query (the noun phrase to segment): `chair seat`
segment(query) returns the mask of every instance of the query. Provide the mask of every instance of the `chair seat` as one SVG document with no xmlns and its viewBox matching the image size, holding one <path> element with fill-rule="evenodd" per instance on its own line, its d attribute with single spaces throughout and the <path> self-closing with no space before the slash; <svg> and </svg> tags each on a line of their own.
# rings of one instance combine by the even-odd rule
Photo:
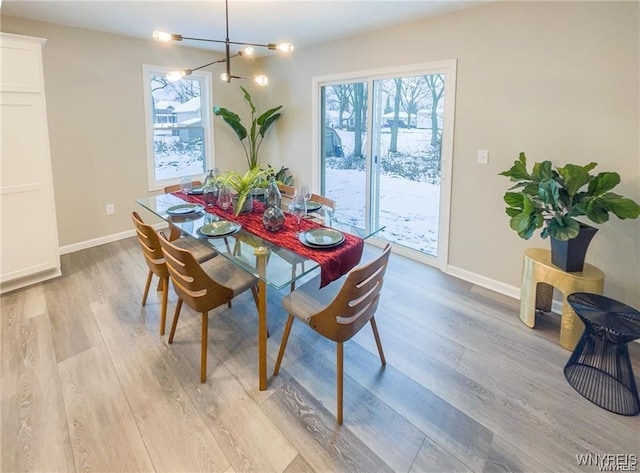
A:
<svg viewBox="0 0 640 473">
<path fill-rule="evenodd" d="M 335 281 L 319 290 L 321 276 L 317 276 L 287 295 L 283 299 L 283 304 L 285 311 L 308 325 L 311 317 L 329 306 L 339 291 L 342 285 L 342 281 L 345 277 Z"/>
<path fill-rule="evenodd" d="M 233 291 L 234 297 L 251 288 L 256 286 L 258 279 L 231 262 L 222 257 L 210 259 L 202 263 L 201 267 L 210 278 Z"/>
<path fill-rule="evenodd" d="M 217 250 L 212 247 L 208 247 L 205 245 L 190 237 L 183 237 L 172 241 L 173 244 L 178 247 L 189 251 L 193 254 L 195 259 L 199 262 L 207 261 L 217 256 L 218 254 Z"/>
</svg>

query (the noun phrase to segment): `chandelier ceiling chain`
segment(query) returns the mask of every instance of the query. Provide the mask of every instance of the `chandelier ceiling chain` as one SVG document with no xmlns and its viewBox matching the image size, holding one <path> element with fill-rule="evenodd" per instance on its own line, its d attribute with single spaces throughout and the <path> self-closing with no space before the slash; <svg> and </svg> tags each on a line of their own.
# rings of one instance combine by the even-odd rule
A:
<svg viewBox="0 0 640 473">
<path fill-rule="evenodd" d="M 272 43 L 264 44 L 234 41 L 230 41 L 229 24 L 228 0 L 225 0 L 225 19 L 226 35 L 224 40 L 189 37 L 179 34 L 169 33 L 161 31 L 154 31 L 153 37 L 156 41 L 165 42 L 187 40 L 220 43 L 225 44 L 225 57 L 194 68 L 168 72 L 166 76 L 167 80 L 172 81 L 177 81 L 197 70 L 219 63 L 226 63 L 226 71 L 219 77 L 225 82 L 230 83 L 232 79 L 249 79 L 248 77 L 236 76 L 231 73 L 231 59 L 238 56 L 250 56 L 254 54 L 254 47 L 262 47 L 284 53 L 289 53 L 293 51 L 294 47 L 291 43 Z M 264 75 L 259 75 L 252 78 L 258 85 L 265 86 L 268 82 L 268 78 Z M 235 54 L 231 54 L 231 45 L 246 46 Z"/>
</svg>

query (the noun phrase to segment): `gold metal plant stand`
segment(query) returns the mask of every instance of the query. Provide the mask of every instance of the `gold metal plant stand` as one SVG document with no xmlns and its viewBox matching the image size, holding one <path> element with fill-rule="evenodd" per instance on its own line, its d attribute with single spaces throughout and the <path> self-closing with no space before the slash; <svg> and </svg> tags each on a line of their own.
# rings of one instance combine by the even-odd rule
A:
<svg viewBox="0 0 640 473">
<path fill-rule="evenodd" d="M 560 345 L 568 350 L 574 349 L 585 327 L 567 301 L 567 295 L 576 292 L 582 292 L 602 294 L 604 282 L 604 274 L 596 267 L 586 263 L 582 272 L 567 273 L 551 263 L 551 250 L 536 248 L 525 249 L 521 291 L 520 318 L 524 324 L 531 328 L 535 327 L 535 313 L 536 309 L 546 312 L 551 311 L 552 296 L 554 287 L 563 293 L 563 305 L 561 319 Z"/>
</svg>

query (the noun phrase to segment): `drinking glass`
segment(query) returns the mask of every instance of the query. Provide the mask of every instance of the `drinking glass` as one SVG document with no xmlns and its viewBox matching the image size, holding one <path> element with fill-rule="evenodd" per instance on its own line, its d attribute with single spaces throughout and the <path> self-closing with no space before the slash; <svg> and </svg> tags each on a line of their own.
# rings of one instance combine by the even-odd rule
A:
<svg viewBox="0 0 640 473">
<path fill-rule="evenodd" d="M 309 200 L 311 196 L 311 189 L 309 185 L 305 184 L 304 184 L 302 185 L 301 185 L 299 194 L 303 196 L 305 201 L 305 202 Z"/>
<path fill-rule="evenodd" d="M 231 189 L 227 186 L 222 186 L 219 191 L 218 198 L 217 202 L 220 208 L 226 211 L 230 208 L 232 204 L 232 200 L 233 196 L 232 197 Z"/>
<path fill-rule="evenodd" d="M 192 184 L 191 177 L 189 176 L 185 176 L 181 178 L 180 185 L 180 189 L 182 193 L 186 195 L 192 188 Z"/>
<path fill-rule="evenodd" d="M 298 233 L 300 232 L 300 224 L 301 218 L 305 216 L 307 212 L 306 199 L 305 201 L 304 195 L 300 194 L 296 194 L 292 199 L 290 205 L 290 210 L 292 214 L 296 217 L 297 221 Z"/>
<path fill-rule="evenodd" d="M 324 206 L 324 213 L 326 218 L 327 226 L 331 226 L 335 213 L 334 209 L 328 206 Z"/>
</svg>

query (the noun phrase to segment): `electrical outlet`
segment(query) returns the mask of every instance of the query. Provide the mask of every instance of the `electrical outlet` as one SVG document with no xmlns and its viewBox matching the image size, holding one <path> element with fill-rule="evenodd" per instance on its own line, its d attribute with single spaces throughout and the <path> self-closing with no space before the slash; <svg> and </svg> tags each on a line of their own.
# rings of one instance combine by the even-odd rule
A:
<svg viewBox="0 0 640 473">
<path fill-rule="evenodd" d="M 488 164 L 489 151 L 487 150 L 478 150 L 477 157 L 477 163 L 480 164 Z"/>
<path fill-rule="evenodd" d="M 114 204 L 107 204 L 106 207 L 106 214 L 109 215 L 113 215 L 115 212 L 115 208 Z"/>
</svg>

